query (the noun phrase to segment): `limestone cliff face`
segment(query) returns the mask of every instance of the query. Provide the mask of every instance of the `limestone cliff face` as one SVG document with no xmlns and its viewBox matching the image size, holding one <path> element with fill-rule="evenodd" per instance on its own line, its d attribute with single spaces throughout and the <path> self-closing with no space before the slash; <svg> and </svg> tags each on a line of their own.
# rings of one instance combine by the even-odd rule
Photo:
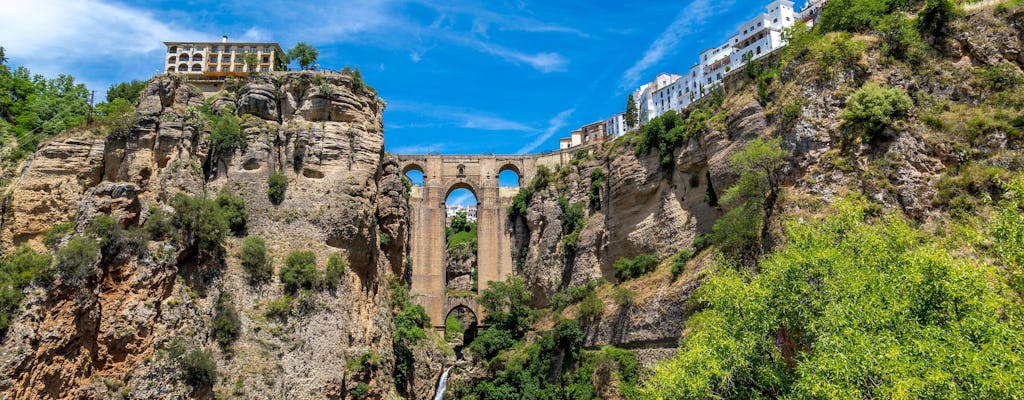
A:
<svg viewBox="0 0 1024 400">
<path fill-rule="evenodd" d="M 99 275 L 77 284 L 58 280 L 48 289 L 33 288 L 23 303 L 23 311 L 3 339 L 0 354 L 0 398 L 108 398 L 113 395 L 139 399 L 197 397 L 282 398 L 342 398 L 360 382 L 368 384 L 369 398 L 385 398 L 393 393 L 391 335 L 393 324 L 387 300 L 387 277 L 404 273 L 408 207 L 397 166 L 383 157 L 382 102 L 372 94 L 356 90 L 348 76 L 304 72 L 258 77 L 210 102 L 214 110 L 233 104 L 239 111 L 246 143 L 232 151 L 211 155 L 209 129 L 195 110 L 205 102 L 201 94 L 178 77 L 162 76 L 150 81 L 138 104 L 138 123 L 125 135 L 106 137 L 70 137 L 46 143 L 25 166 L 14 185 L 0 231 L 3 247 L 27 243 L 43 251 L 42 233 L 57 223 L 74 219 L 79 233 L 96 214 L 116 215 L 126 226 L 143 224 L 153 206 L 170 210 L 165 202 L 176 193 L 211 196 L 225 189 L 245 197 L 249 212 L 247 234 L 265 237 L 276 268 L 291 250 L 313 250 L 322 269 L 328 255 L 340 251 L 349 267 L 338 289 L 304 296 L 283 319 L 266 316 L 268 302 L 283 293 L 278 283 L 250 286 L 237 258 L 242 238 L 228 238 L 222 257 L 198 257 L 184 242 L 152 242 L 143 254 L 106 257 L 99 262 Z M 162 350 L 175 338 L 213 353 L 219 377 L 213 386 L 192 389 Z M 239 310 L 242 327 L 240 336 L 229 350 L 218 346 L 210 333 L 215 304 L 220 297 Z M 284 201 L 275 207 L 267 197 L 268 177 L 277 168 L 289 180 Z M 369 351 L 381 357 L 380 367 L 352 371 L 349 361 Z"/>
</svg>

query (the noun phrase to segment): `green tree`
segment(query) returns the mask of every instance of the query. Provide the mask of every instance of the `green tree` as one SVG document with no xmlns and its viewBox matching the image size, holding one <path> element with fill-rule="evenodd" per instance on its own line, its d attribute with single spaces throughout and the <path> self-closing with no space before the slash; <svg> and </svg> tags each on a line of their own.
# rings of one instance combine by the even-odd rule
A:
<svg viewBox="0 0 1024 400">
<path fill-rule="evenodd" d="M 99 243 L 95 240 L 91 238 L 76 236 L 70 240 L 62 247 L 58 250 L 56 258 L 57 270 L 64 279 L 71 283 L 79 283 L 96 275 L 98 270 L 95 264 L 99 257 Z"/>
<path fill-rule="evenodd" d="M 833 32 L 837 31 L 858 32 L 873 28 L 884 16 L 907 10 L 910 5 L 909 0 L 833 0 L 828 3 L 822 12 L 820 19 L 816 27 L 820 32 Z"/>
<path fill-rule="evenodd" d="M 253 284 L 260 284 L 268 282 L 272 276 L 273 270 L 270 257 L 267 255 L 265 239 L 257 236 L 248 236 L 243 242 L 239 255 L 243 269 L 247 272 L 248 280 Z"/>
<path fill-rule="evenodd" d="M 175 210 L 174 224 L 182 234 L 182 240 L 187 246 L 196 245 L 201 252 L 212 253 L 220 250 L 222 243 L 230 230 L 227 220 L 214 200 L 184 195 L 179 193 L 172 197 L 169 203 Z"/>
<path fill-rule="evenodd" d="M 659 364 L 643 387 L 644 398 L 1010 398 L 1024 391 L 1024 359 L 1016 356 L 1024 349 L 1019 303 L 1003 298 L 999 287 L 1004 285 L 1001 275 L 981 257 L 966 254 L 913 228 L 897 214 L 873 220 L 866 219 L 864 200 L 846 200 L 837 203 L 835 215 L 819 220 L 794 222 L 787 225 L 787 245 L 764 259 L 756 275 L 723 263 L 714 268 L 692 298 L 701 310 L 687 320 L 687 333 L 675 358 Z"/>
<path fill-rule="evenodd" d="M 112 103 L 117 99 L 124 99 L 129 105 L 134 106 L 137 102 L 140 95 L 147 85 L 147 81 L 132 80 L 131 81 L 118 83 L 110 86 L 106 93 L 106 103 Z"/>
<path fill-rule="evenodd" d="M 847 101 L 845 109 L 841 112 L 840 117 L 843 121 L 853 125 L 855 131 L 865 134 L 870 138 L 881 133 L 895 121 L 906 116 L 908 112 L 913 106 L 913 101 L 901 88 L 878 85 L 872 82 L 868 82 L 850 96 Z"/>
<path fill-rule="evenodd" d="M 259 63 L 259 58 L 257 54 L 253 53 L 246 53 L 243 57 L 244 65 L 245 63 L 247 73 L 249 77 L 255 76 L 258 72 L 257 68 Z"/>
<path fill-rule="evenodd" d="M 34 282 L 38 284 L 48 284 L 52 279 L 53 272 L 52 267 L 52 258 L 48 255 L 38 253 L 27 245 L 22 244 L 0 260 L 0 337 L 2 337 L 11 323 L 18 310 L 23 299 L 23 289 Z"/>
<path fill-rule="evenodd" d="M 279 205 L 285 199 L 285 192 L 287 185 L 287 179 L 283 172 L 283 171 L 275 169 L 268 178 L 268 199 L 275 205 Z"/>
<path fill-rule="evenodd" d="M 773 213 L 779 189 L 779 180 L 778 171 L 784 164 L 787 151 L 781 148 L 781 138 L 764 140 L 757 138 L 748 143 L 743 149 L 730 156 L 730 164 L 739 174 L 736 184 L 726 190 L 721 199 L 722 204 L 732 209 L 715 222 L 711 233 L 713 242 L 720 246 L 723 252 L 731 256 L 751 258 L 754 247 L 759 244 L 766 246 L 764 239 L 768 233 L 768 223 Z M 759 254 L 765 253 L 766 249 L 762 247 Z"/>
<path fill-rule="evenodd" d="M 211 334 L 221 346 L 226 348 L 237 338 L 241 331 L 241 324 L 238 313 L 230 301 L 229 296 L 222 294 L 217 300 L 215 307 L 215 315 Z"/>
<path fill-rule="evenodd" d="M 521 277 L 517 276 L 511 276 L 505 281 L 491 281 L 488 289 L 484 290 L 479 299 L 480 303 L 488 312 L 484 323 L 497 329 L 507 331 L 514 340 L 522 337 L 538 314 L 536 310 L 529 305 L 530 296 Z"/>
<path fill-rule="evenodd" d="M 310 66 L 316 63 L 319 53 L 316 48 L 304 42 L 298 42 L 294 47 L 287 51 L 287 55 L 288 59 L 297 62 L 303 70 L 309 69 Z"/>
<path fill-rule="evenodd" d="M 330 289 L 336 289 L 341 282 L 345 275 L 346 267 L 346 262 L 343 255 L 339 253 L 332 253 L 328 258 L 327 266 L 325 272 L 325 285 Z"/>
<path fill-rule="evenodd" d="M 963 11 L 954 0 L 925 0 L 924 5 L 919 12 L 916 21 L 917 30 L 923 35 L 929 35 L 936 38 L 942 38 L 948 36 L 950 23 L 957 18 L 963 15 Z"/>
<path fill-rule="evenodd" d="M 224 217 L 227 223 L 229 228 L 235 235 L 240 236 L 245 233 L 248 214 L 246 203 L 244 198 L 236 194 L 226 191 L 222 191 L 217 196 L 216 201 L 221 213 Z"/>
<path fill-rule="evenodd" d="M 627 98 L 627 103 L 625 111 L 625 121 L 626 129 L 629 130 L 633 129 L 637 127 L 639 122 L 638 117 L 638 109 L 634 97 L 632 93 L 630 93 Z"/>
<path fill-rule="evenodd" d="M 323 278 L 316 265 L 316 255 L 311 251 L 293 251 L 289 253 L 285 261 L 285 265 L 280 270 L 280 280 L 283 285 L 286 293 L 294 294 L 301 289 L 311 290 L 320 288 L 323 282 Z"/>
</svg>

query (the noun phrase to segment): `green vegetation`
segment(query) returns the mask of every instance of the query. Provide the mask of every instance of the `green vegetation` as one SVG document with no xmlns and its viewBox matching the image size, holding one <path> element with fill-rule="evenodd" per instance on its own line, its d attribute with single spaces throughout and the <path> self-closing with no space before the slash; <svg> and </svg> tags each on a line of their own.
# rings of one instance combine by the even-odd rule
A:
<svg viewBox="0 0 1024 400">
<path fill-rule="evenodd" d="M 937 38 L 943 38 L 949 35 L 949 25 L 953 20 L 962 16 L 963 12 L 954 0 L 925 0 L 923 6 L 918 13 L 916 21 L 916 29 L 923 35 L 927 35 Z"/>
<path fill-rule="evenodd" d="M 188 245 L 196 245 L 201 252 L 210 253 L 220 251 L 222 243 L 229 231 L 229 226 L 226 218 L 215 200 L 181 194 L 177 194 L 170 199 L 169 203 L 176 211 L 174 218 L 174 223 L 181 233 L 184 243 Z"/>
<path fill-rule="evenodd" d="M 765 221 L 769 219 L 773 213 L 779 185 L 777 172 L 784 162 L 788 152 L 780 147 L 781 140 L 777 138 L 766 140 L 758 138 L 748 143 L 746 147 L 730 156 L 730 164 L 740 175 L 735 185 L 727 189 L 721 200 L 722 204 L 732 209 L 716 221 L 710 234 L 712 242 L 718 245 L 726 256 L 752 259 L 766 234 Z"/>
<path fill-rule="evenodd" d="M 222 155 L 244 144 L 245 138 L 242 132 L 233 106 L 227 106 L 218 114 L 211 114 L 207 116 L 211 121 L 212 125 L 210 137 L 211 143 L 211 150 L 213 155 Z"/>
<path fill-rule="evenodd" d="M 109 257 L 114 257 L 131 254 L 141 256 L 146 253 L 149 238 L 148 232 L 138 227 L 132 227 L 126 231 L 116 217 L 104 214 L 93 218 L 85 232 L 97 239 L 103 254 Z"/>
<path fill-rule="evenodd" d="M 247 220 L 248 216 L 248 212 L 245 199 L 240 196 L 230 192 L 223 191 L 218 194 L 216 201 L 227 223 L 229 228 L 236 236 L 240 236 L 245 233 Z"/>
<path fill-rule="evenodd" d="M 426 338 L 430 320 L 423 307 L 412 303 L 407 286 L 398 281 L 393 281 L 389 283 L 390 295 L 390 305 L 394 315 L 396 328 L 393 334 L 393 349 L 395 357 L 395 367 L 393 371 L 393 375 L 396 387 L 400 393 L 407 393 L 411 379 L 415 362 L 412 348 Z"/>
<path fill-rule="evenodd" d="M 468 221 L 467 216 L 465 212 L 458 212 L 450 220 L 446 229 L 446 244 L 449 256 L 455 259 L 467 259 L 476 255 L 478 243 L 477 230 L 477 226 L 476 222 Z"/>
<path fill-rule="evenodd" d="M 853 125 L 853 130 L 864 135 L 870 139 L 880 134 L 895 121 L 904 117 L 913 106 L 913 101 L 901 88 L 882 86 L 869 82 L 852 94 L 847 101 L 846 107 L 839 116 L 846 123 Z"/>
<path fill-rule="evenodd" d="M 632 258 L 620 258 L 613 263 L 616 278 L 620 281 L 630 280 L 641 276 L 656 269 L 660 261 L 656 254 L 642 254 Z"/>
<path fill-rule="evenodd" d="M 239 255 L 242 267 L 246 272 L 250 283 L 256 285 L 269 282 L 273 273 L 273 268 L 271 260 L 267 253 L 265 240 L 257 236 L 251 236 L 244 239 Z"/>
<path fill-rule="evenodd" d="M 579 320 L 591 322 L 596 321 L 602 314 L 605 306 L 601 298 L 597 296 L 596 292 L 591 291 L 579 302 Z"/>
<path fill-rule="evenodd" d="M 349 369 L 354 372 L 366 372 L 380 367 L 381 363 L 381 358 L 379 355 L 372 351 L 367 350 L 360 354 L 360 356 L 351 360 L 348 365 Z"/>
<path fill-rule="evenodd" d="M 228 295 L 222 294 L 218 297 L 216 304 L 211 335 L 222 347 L 226 348 L 239 336 L 241 329 L 241 322 L 239 318 L 238 313 L 231 303 Z"/>
<path fill-rule="evenodd" d="M 534 194 L 547 188 L 552 178 L 552 173 L 545 165 L 537 165 L 535 175 L 527 187 L 520 188 L 519 192 L 514 197 L 512 203 L 509 208 L 508 213 L 510 218 L 521 217 L 525 217 L 528 206 Z"/>
<path fill-rule="evenodd" d="M 176 337 L 168 342 L 164 350 L 169 358 L 178 366 L 181 376 L 186 382 L 195 387 L 199 387 L 211 385 L 216 381 L 217 374 L 216 365 L 211 355 L 207 352 L 198 348 L 194 348 L 190 350 L 181 337 Z"/>
<path fill-rule="evenodd" d="M 570 257 L 574 257 L 578 245 L 579 237 L 585 223 L 585 212 L 583 203 L 577 202 L 569 203 L 565 196 L 558 197 L 558 204 L 562 214 L 561 224 L 562 230 L 562 235 L 561 244 Z"/>
<path fill-rule="evenodd" d="M 27 245 L 21 245 L 5 256 L 0 259 L 0 338 L 2 338 L 17 312 L 23 299 L 23 289 L 33 282 L 38 285 L 48 285 L 53 277 L 52 260 L 49 255 L 40 254 Z"/>
<path fill-rule="evenodd" d="M 279 205 L 285 199 L 285 192 L 287 185 L 287 179 L 281 170 L 275 170 L 268 178 L 268 199 L 275 205 Z"/>
<path fill-rule="evenodd" d="M 897 60 L 904 61 L 910 63 L 918 63 L 922 61 L 925 55 L 926 48 L 917 30 L 915 29 L 911 20 L 904 17 L 900 14 L 894 14 L 884 18 L 879 24 L 878 28 L 878 35 L 881 40 L 881 44 L 880 49 L 882 54 Z"/>
<path fill-rule="evenodd" d="M 837 0 L 829 2 L 823 11 L 816 27 L 820 32 L 835 32 L 839 31 L 854 32 L 865 31 L 872 28 L 887 15 L 905 11 L 909 8 L 910 1 L 906 0 Z"/>
<path fill-rule="evenodd" d="M 458 319 L 453 315 L 449 314 L 446 319 L 445 324 L 445 339 L 450 342 L 460 339 L 464 332 L 462 327 Z"/>
<path fill-rule="evenodd" d="M 62 247 L 57 251 L 56 260 L 57 271 L 61 277 L 71 283 L 77 283 L 94 276 L 98 271 L 95 264 L 99 257 L 99 244 L 95 239 L 77 236 L 71 239 Z"/>
<path fill-rule="evenodd" d="M 332 253 L 328 258 L 327 266 L 325 272 L 324 282 L 326 287 L 332 290 L 336 289 L 344 277 L 347 266 L 344 257 L 339 253 Z"/>
<path fill-rule="evenodd" d="M 627 103 L 625 109 L 625 124 L 627 129 L 631 129 L 637 127 L 639 122 L 638 115 L 638 109 L 633 94 L 629 92 L 627 99 Z"/>
<path fill-rule="evenodd" d="M 1005 189 L 1013 195 L 1004 200 L 997 208 L 992 227 L 992 232 L 995 239 L 995 251 L 1002 259 L 1006 265 L 1010 279 L 1010 283 L 1019 296 L 1024 296 L 1024 177 L 1019 176 L 1005 184 Z"/>
<path fill-rule="evenodd" d="M 128 82 L 122 82 L 117 84 L 111 85 L 106 94 L 106 102 L 111 104 L 120 99 L 125 101 L 130 105 L 136 104 L 143 90 L 146 88 L 147 82 L 138 80 L 132 80 Z"/>
<path fill-rule="evenodd" d="M 75 231 L 75 225 L 74 221 L 67 221 L 65 222 L 56 224 L 44 232 L 44 244 L 49 248 L 55 250 L 62 239 Z"/>
<path fill-rule="evenodd" d="M 172 221 L 167 216 L 163 210 L 155 206 L 151 206 L 149 210 L 149 215 L 144 223 L 143 228 L 149 235 L 152 240 L 160 240 L 172 237 L 176 234 L 174 228 Z"/>
<path fill-rule="evenodd" d="M 674 279 L 681 275 L 685 270 L 687 262 L 693 257 L 694 253 L 691 251 L 686 249 L 682 249 L 677 253 L 672 265 L 672 269 L 671 272 Z"/>
<path fill-rule="evenodd" d="M 307 251 L 293 251 L 289 253 L 285 261 L 285 265 L 280 269 L 279 276 L 285 292 L 293 295 L 301 289 L 310 290 L 320 289 L 323 285 L 323 277 L 316 265 L 316 256 L 314 252 L 306 250 Z"/>
<path fill-rule="evenodd" d="M 589 200 L 590 208 L 595 211 L 599 211 L 601 208 L 601 189 L 607 182 L 607 176 L 602 168 L 596 168 L 590 172 L 590 185 Z"/>
<path fill-rule="evenodd" d="M 1002 281 L 992 266 L 948 247 L 959 243 L 932 239 L 894 214 L 871 220 L 865 217 L 866 204 L 854 199 L 837 204 L 837 214 L 819 221 L 787 224 L 788 244 L 759 263 L 760 274 L 752 274 L 729 263 L 719 263 L 695 295 L 701 310 L 689 319 L 687 335 L 676 358 L 658 365 L 642 390 L 646 398 L 761 397 L 814 398 L 888 397 L 983 398 L 1009 398 L 1024 390 L 1024 362 L 1017 356 L 1024 348 L 1018 303 L 1000 297 Z M 1011 205 L 1009 215 L 1019 220 L 1018 204 Z"/>
<path fill-rule="evenodd" d="M 297 62 L 302 70 L 307 70 L 316 63 L 319 53 L 316 48 L 304 42 L 298 42 L 296 45 L 287 51 L 287 58 L 292 61 Z"/>
<path fill-rule="evenodd" d="M 286 294 L 269 300 L 266 304 L 266 312 L 264 313 L 264 317 L 284 320 L 292 313 L 292 304 L 293 296 Z"/>
<path fill-rule="evenodd" d="M 369 385 L 365 382 L 360 382 L 348 393 L 351 397 L 356 399 L 365 397 L 369 392 Z"/>
<path fill-rule="evenodd" d="M 630 305 L 635 297 L 636 293 L 632 290 L 626 287 L 622 286 L 616 286 L 613 290 L 613 299 L 618 306 L 622 307 Z"/>
<path fill-rule="evenodd" d="M 512 275 L 506 282 L 491 282 L 489 288 L 479 297 L 479 304 L 489 311 L 484 320 L 484 324 L 490 326 L 481 332 L 478 336 L 468 347 L 470 351 L 487 359 L 491 359 L 501 351 L 510 347 L 518 340 L 524 336 L 528 328 L 538 315 L 537 311 L 529 305 L 530 296 L 521 277 Z"/>
</svg>

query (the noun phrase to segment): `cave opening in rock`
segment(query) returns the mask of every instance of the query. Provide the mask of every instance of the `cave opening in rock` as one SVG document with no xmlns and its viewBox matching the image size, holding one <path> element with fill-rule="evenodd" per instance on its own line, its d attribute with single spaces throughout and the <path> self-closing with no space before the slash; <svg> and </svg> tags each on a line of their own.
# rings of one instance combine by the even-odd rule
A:
<svg viewBox="0 0 1024 400">
<path fill-rule="evenodd" d="M 477 198 L 471 187 L 453 187 L 446 198 L 445 203 L 446 214 L 445 235 L 446 294 L 450 297 L 474 297 L 477 293 L 477 252 L 478 246 L 477 223 Z"/>
</svg>

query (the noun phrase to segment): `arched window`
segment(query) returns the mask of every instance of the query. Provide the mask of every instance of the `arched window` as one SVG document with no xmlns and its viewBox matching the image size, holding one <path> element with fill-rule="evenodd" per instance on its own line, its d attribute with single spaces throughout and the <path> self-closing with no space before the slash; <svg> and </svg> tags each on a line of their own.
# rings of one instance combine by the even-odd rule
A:
<svg viewBox="0 0 1024 400">
<path fill-rule="evenodd" d="M 202 71 L 202 67 L 201 64 L 193 64 L 191 71 L 194 72 L 200 72 Z"/>
<path fill-rule="evenodd" d="M 175 72 L 175 68 L 174 66 L 170 66 L 169 68 L 168 66 L 167 72 L 171 73 Z"/>
<path fill-rule="evenodd" d="M 190 59 L 188 55 L 186 54 L 182 54 L 179 58 L 180 61 L 185 62 L 189 61 Z"/>
<path fill-rule="evenodd" d="M 457 168 L 457 176 L 462 177 L 466 176 L 465 175 L 465 169 L 464 165 L 459 165 Z"/>
<path fill-rule="evenodd" d="M 193 61 L 201 62 L 203 59 L 203 55 L 201 54 L 197 54 L 193 56 Z"/>
<path fill-rule="evenodd" d="M 172 64 L 176 63 L 176 57 L 172 56 L 168 58 L 168 64 Z"/>
<path fill-rule="evenodd" d="M 181 72 L 187 72 L 188 70 L 188 65 L 183 63 L 178 66 L 178 71 Z"/>
<path fill-rule="evenodd" d="M 417 165 L 413 164 L 405 168 L 404 175 L 407 180 L 414 186 L 424 187 L 425 175 L 421 167 Z"/>
</svg>

